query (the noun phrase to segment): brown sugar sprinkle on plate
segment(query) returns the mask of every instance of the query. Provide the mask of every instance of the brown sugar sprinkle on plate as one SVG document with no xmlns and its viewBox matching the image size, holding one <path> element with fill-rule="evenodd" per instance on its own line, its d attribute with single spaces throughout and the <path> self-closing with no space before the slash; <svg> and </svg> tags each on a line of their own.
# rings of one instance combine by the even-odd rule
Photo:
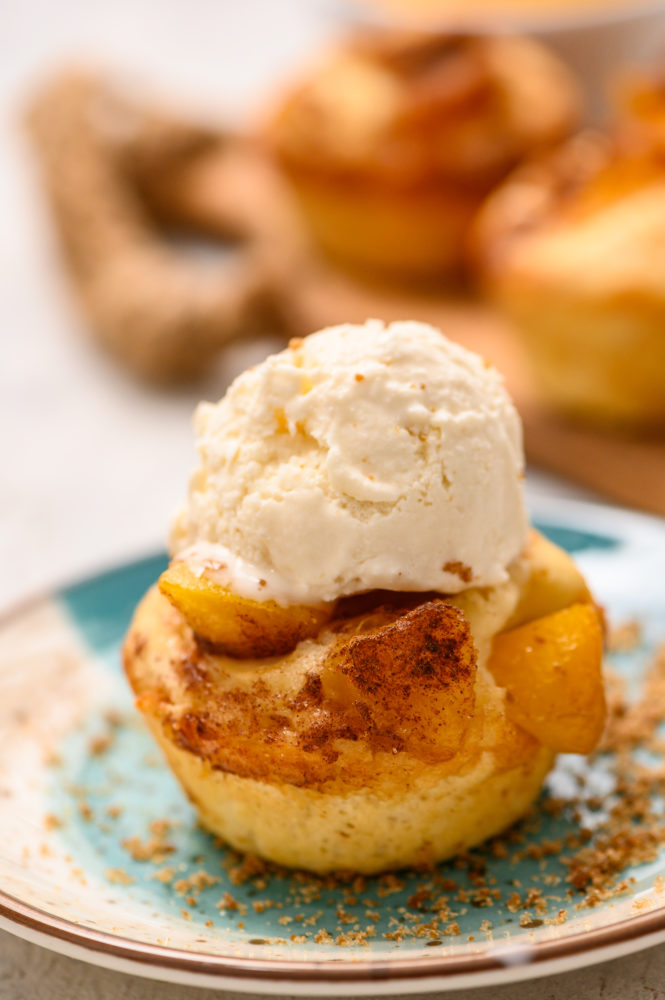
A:
<svg viewBox="0 0 665 1000">
<path fill-rule="evenodd" d="M 630 620 L 617 625 L 609 629 L 607 637 L 607 643 L 608 649 L 614 652 L 629 652 L 637 648 L 640 644 L 642 640 L 642 627 L 640 622 L 636 620 Z"/>
<path fill-rule="evenodd" d="M 109 882 L 114 885 L 132 885 L 135 881 L 134 877 L 130 875 L 122 868 L 107 869 L 106 876 Z"/>
</svg>

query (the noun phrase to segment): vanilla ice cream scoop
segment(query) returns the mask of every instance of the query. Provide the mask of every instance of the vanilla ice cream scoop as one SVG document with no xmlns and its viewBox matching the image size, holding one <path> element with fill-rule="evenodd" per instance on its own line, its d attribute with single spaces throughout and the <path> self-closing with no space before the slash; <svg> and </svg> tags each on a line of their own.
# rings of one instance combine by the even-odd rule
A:
<svg viewBox="0 0 665 1000">
<path fill-rule="evenodd" d="M 171 534 L 173 556 L 210 570 L 242 596 L 270 598 L 281 603 L 314 603 L 376 588 L 453 593 L 470 586 L 493 585 L 506 579 L 506 567 L 524 547 L 527 525 L 523 496 L 523 457 L 520 421 L 499 374 L 480 358 L 445 338 L 436 328 L 416 322 L 383 323 L 374 319 L 362 325 L 341 325 L 312 334 L 240 375 L 218 404 L 201 404 L 194 416 L 202 465 L 192 478 L 188 501 Z"/>
</svg>

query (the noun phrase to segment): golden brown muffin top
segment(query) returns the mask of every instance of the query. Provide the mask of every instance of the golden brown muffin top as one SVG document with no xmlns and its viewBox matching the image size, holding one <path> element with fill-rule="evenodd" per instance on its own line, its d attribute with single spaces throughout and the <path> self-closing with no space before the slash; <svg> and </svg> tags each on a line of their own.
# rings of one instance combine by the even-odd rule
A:
<svg viewBox="0 0 665 1000">
<path fill-rule="evenodd" d="M 408 185 L 446 176 L 468 184 L 490 185 L 528 153 L 558 141 L 571 131 L 579 115 L 579 92 L 567 69 L 538 43 L 518 38 L 495 38 L 411 32 L 366 32 L 354 37 L 320 60 L 312 72 L 286 96 L 269 127 L 272 144 L 281 160 L 291 167 Z"/>
</svg>

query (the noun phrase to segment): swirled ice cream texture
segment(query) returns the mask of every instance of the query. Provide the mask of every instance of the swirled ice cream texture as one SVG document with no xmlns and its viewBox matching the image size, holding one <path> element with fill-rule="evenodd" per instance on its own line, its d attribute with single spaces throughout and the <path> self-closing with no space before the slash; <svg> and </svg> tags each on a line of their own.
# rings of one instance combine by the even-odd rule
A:
<svg viewBox="0 0 665 1000">
<path fill-rule="evenodd" d="M 191 481 L 188 500 L 172 530 L 172 554 L 201 565 L 214 564 L 222 579 L 245 596 L 272 598 L 281 603 L 314 603 L 372 589 L 455 593 L 469 586 L 493 585 L 506 580 L 506 568 L 524 547 L 527 525 L 523 496 L 523 453 L 520 421 L 499 374 L 476 355 L 445 338 L 436 328 L 416 322 L 383 323 L 372 319 L 363 325 L 343 325 L 316 332 L 240 375 L 218 404 L 201 403 L 194 416 L 201 464 Z"/>
</svg>

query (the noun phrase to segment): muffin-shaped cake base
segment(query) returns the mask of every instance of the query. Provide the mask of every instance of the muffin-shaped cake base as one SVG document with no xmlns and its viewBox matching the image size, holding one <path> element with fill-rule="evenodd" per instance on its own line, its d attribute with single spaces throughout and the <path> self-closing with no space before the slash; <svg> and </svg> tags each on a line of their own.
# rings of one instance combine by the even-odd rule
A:
<svg viewBox="0 0 665 1000">
<path fill-rule="evenodd" d="M 125 645 L 125 667 L 142 713 L 204 824 L 232 846 L 280 864 L 320 872 L 347 870 L 368 873 L 438 861 L 471 847 L 508 827 L 528 810 L 559 750 L 590 751 L 599 736 L 604 710 L 600 665 L 600 626 L 584 581 L 566 555 L 535 534 L 505 583 L 492 588 L 471 588 L 446 600 L 437 595 L 366 595 L 341 602 L 334 617 L 315 637 L 299 643 L 291 653 L 254 660 L 230 658 L 197 639 L 180 612 L 154 587 L 139 606 Z"/>
</svg>

